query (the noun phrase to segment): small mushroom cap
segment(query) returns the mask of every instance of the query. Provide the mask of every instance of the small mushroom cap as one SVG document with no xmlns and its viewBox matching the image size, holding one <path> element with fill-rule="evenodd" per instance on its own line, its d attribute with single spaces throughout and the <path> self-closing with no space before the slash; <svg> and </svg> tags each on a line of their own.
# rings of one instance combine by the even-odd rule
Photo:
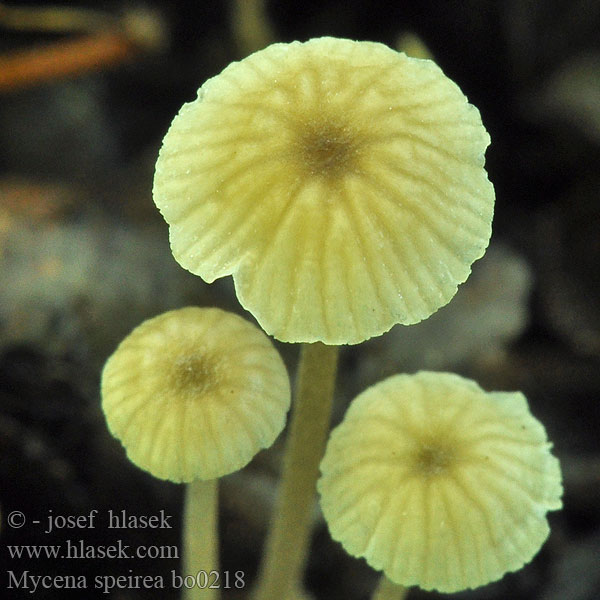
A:
<svg viewBox="0 0 600 600">
<path fill-rule="evenodd" d="M 561 508 L 562 485 L 559 464 L 551 452 L 543 426 L 530 414 L 525 397 L 521 393 L 485 392 L 473 381 L 448 373 L 420 372 L 414 375 L 395 375 L 366 390 L 353 401 L 342 423 L 332 432 L 321 467 L 322 475 L 318 483 L 322 509 L 333 538 L 341 543 L 352 556 L 364 557 L 373 568 L 383 571 L 390 580 L 404 586 L 416 585 L 449 593 L 486 584 L 522 567 L 536 554 L 550 532 L 545 513 Z"/>
<path fill-rule="evenodd" d="M 248 463 L 259 450 L 270 446 L 283 428 L 290 401 L 290 386 L 285 366 L 271 342 L 261 330 L 237 315 L 214 308 L 189 307 L 168 312 L 144 322 L 123 340 L 104 367 L 101 384 L 102 406 L 111 433 L 121 441 L 133 463 L 157 477 L 178 482 L 216 478 L 239 469 Z"/>
<path fill-rule="evenodd" d="M 413 324 L 427 317 L 452 298 L 459 284 L 467 279 L 472 263 L 482 256 L 489 242 L 495 195 L 484 168 L 484 152 L 490 141 L 477 110 L 433 61 L 410 58 L 381 44 L 325 37 L 302 43 L 274 44 L 228 67 L 201 87 L 196 100 L 183 106 L 165 137 L 156 166 L 153 194 L 155 202 L 170 226 L 171 249 L 179 264 L 209 282 L 232 273 L 238 299 L 257 319 L 266 332 L 283 341 L 354 344 L 387 331 L 396 323 Z"/>
</svg>

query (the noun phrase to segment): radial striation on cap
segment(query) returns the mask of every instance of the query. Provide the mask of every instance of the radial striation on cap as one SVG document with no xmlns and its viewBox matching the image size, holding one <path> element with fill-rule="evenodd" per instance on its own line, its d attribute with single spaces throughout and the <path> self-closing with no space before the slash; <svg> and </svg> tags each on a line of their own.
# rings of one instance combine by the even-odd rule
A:
<svg viewBox="0 0 600 600">
<path fill-rule="evenodd" d="M 290 401 L 289 379 L 284 364 L 268 337 L 258 328 L 237 315 L 214 308 L 189 307 L 168 312 L 144 322 L 123 340 L 104 367 L 101 386 L 103 410 L 110 430 L 123 444 L 131 461 L 154 476 L 178 482 L 216 478 L 239 469 L 246 465 L 260 449 L 270 446 L 283 428 Z"/>
<path fill-rule="evenodd" d="M 544 427 L 530 414 L 525 397 L 520 392 L 484 392 L 475 382 L 449 373 L 420 372 L 415 375 L 396 375 L 366 390 L 353 401 L 342 423 L 332 432 L 321 467 L 322 476 L 318 484 L 322 509 L 333 538 L 341 543 L 352 556 L 364 557 L 373 568 L 383 571 L 390 580 L 404 586 L 416 585 L 449 593 L 486 584 L 520 568 L 536 554 L 549 534 L 546 512 L 561 508 L 562 483 L 558 460 L 551 453 Z"/>
<path fill-rule="evenodd" d="M 319 37 L 305 43 L 275 44 L 231 65 L 201 86 L 196 100 L 183 106 L 167 133 L 157 161 L 153 191 L 155 203 L 170 226 L 171 248 L 179 264 L 208 281 L 232 274 L 239 299 L 268 333 L 283 341 L 354 344 L 387 331 L 396 323 L 411 324 L 426 318 L 453 297 L 459 284 L 467 279 L 472 263 L 484 254 L 490 235 L 495 193 L 484 168 L 484 152 L 490 141 L 478 111 L 433 61 L 410 58 L 378 43 Z"/>
</svg>

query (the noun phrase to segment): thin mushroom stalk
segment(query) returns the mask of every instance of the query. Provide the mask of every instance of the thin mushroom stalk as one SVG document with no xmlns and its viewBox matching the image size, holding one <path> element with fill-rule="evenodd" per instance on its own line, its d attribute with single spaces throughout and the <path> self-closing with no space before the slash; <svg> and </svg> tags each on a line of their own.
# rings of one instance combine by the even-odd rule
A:
<svg viewBox="0 0 600 600">
<path fill-rule="evenodd" d="M 318 475 L 318 467 L 323 454 L 329 430 L 339 347 L 316 343 L 302 346 L 290 427 L 284 458 L 282 475 L 277 502 L 265 548 L 265 559 L 262 566 L 255 598 L 262 600 L 289 598 L 295 589 L 301 589 L 303 570 L 309 548 L 311 529 L 311 516 L 315 502 L 315 488 Z"/>
<path fill-rule="evenodd" d="M 372 600 L 406 600 L 408 593 L 408 589 L 403 586 L 393 583 L 384 574 L 380 579 L 380 581 L 372 597 Z"/>
<path fill-rule="evenodd" d="M 219 563 L 218 556 L 219 549 L 218 544 L 217 523 L 218 519 L 218 482 L 214 480 L 197 480 L 186 485 L 184 505 L 183 534 L 183 560 L 182 577 L 190 576 L 196 580 L 202 572 L 204 579 L 199 585 L 185 586 L 184 591 L 184 600 L 218 600 L 220 596 L 219 588 L 210 584 L 214 582 L 211 572 L 218 572 Z"/>
</svg>

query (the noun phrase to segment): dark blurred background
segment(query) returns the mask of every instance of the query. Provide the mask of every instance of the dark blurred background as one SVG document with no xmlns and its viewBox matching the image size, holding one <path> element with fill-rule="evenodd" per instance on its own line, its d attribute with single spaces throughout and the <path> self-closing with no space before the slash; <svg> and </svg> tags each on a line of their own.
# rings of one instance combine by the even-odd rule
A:
<svg viewBox="0 0 600 600">
<path fill-rule="evenodd" d="M 99 560 L 11 559 L 7 544 L 60 544 L 81 538 L 92 544 L 179 545 L 182 488 L 156 479 L 129 464 L 119 443 L 108 434 L 100 407 L 99 381 L 102 365 L 121 339 L 144 319 L 168 309 L 192 304 L 221 306 L 253 319 L 238 306 L 230 277 L 208 286 L 179 267 L 169 252 L 167 228 L 151 200 L 153 168 L 162 138 L 180 105 L 193 99 L 199 86 L 230 63 L 274 41 L 304 40 L 324 35 L 379 41 L 396 48 L 415 34 L 479 110 L 493 141 L 487 153 L 487 169 L 498 194 L 491 247 L 452 302 L 425 322 L 409 328 L 398 326 L 386 335 L 342 352 L 335 417 L 338 422 L 350 400 L 367 386 L 395 372 L 422 369 L 452 370 L 477 380 L 486 389 L 524 391 L 534 414 L 544 423 L 562 465 L 565 485 L 564 510 L 550 515 L 552 535 L 531 564 L 493 584 L 451 597 L 470 599 L 594 600 L 600 596 L 600 4 L 595 0 L 484 0 L 395 2 L 346 0 L 256 1 L 179 0 L 168 2 L 70 2 L 61 6 L 83 11 L 38 14 L 14 9 L 51 6 L 37 3 L 0 3 L 0 568 L 3 588 L 8 582 L 7 572 L 76 575 L 163 575 L 167 582 L 178 560 Z M 241 472 L 224 478 L 221 490 L 221 571 L 244 571 L 247 587 L 254 580 L 277 479 L 282 440 Z M 318 512 L 306 587 L 316 600 L 367 600 L 378 575 L 332 542 Z M 171 514 L 174 529 L 111 531 L 100 521 L 95 529 L 64 530 L 47 534 L 31 522 L 49 515 L 81 515 L 125 509 L 135 515 Z M 178 598 L 178 590 L 133 589 L 131 583 L 107 596 L 98 590 L 37 589 L 35 598 Z M 28 521 L 20 530 L 8 526 L 5 517 L 13 510 L 23 511 Z M 293 374 L 297 348 L 278 344 Z M 11 590 L 4 597 L 30 597 L 29 590 Z M 409 598 L 435 598 L 439 595 L 414 590 Z M 224 598 L 249 597 L 232 591 Z"/>
</svg>

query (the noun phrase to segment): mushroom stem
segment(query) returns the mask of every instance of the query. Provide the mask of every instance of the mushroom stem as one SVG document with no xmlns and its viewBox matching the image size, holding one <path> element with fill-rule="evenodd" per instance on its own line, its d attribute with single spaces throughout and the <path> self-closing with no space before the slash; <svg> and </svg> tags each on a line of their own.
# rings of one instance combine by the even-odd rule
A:
<svg viewBox="0 0 600 600">
<path fill-rule="evenodd" d="M 209 587 L 214 578 L 210 574 L 218 569 L 217 516 L 217 502 L 218 496 L 217 479 L 210 480 L 196 480 L 186 485 L 183 530 L 183 577 L 190 576 L 195 578 L 201 570 L 205 575 L 199 576 L 198 582 L 202 585 L 184 586 L 183 600 L 218 600 L 220 595 L 218 589 Z"/>
<path fill-rule="evenodd" d="M 318 343 L 302 344 L 296 384 L 296 394 L 284 458 L 281 482 L 262 565 L 255 596 L 256 600 L 288 600 L 294 590 L 300 589 L 303 570 L 309 546 L 311 530 L 311 515 L 314 505 L 319 463 L 323 455 L 329 430 L 339 348 Z"/>
<path fill-rule="evenodd" d="M 373 595 L 372 600 L 405 600 L 408 594 L 408 588 L 391 582 L 385 575 L 382 575 L 378 586 Z"/>
</svg>

